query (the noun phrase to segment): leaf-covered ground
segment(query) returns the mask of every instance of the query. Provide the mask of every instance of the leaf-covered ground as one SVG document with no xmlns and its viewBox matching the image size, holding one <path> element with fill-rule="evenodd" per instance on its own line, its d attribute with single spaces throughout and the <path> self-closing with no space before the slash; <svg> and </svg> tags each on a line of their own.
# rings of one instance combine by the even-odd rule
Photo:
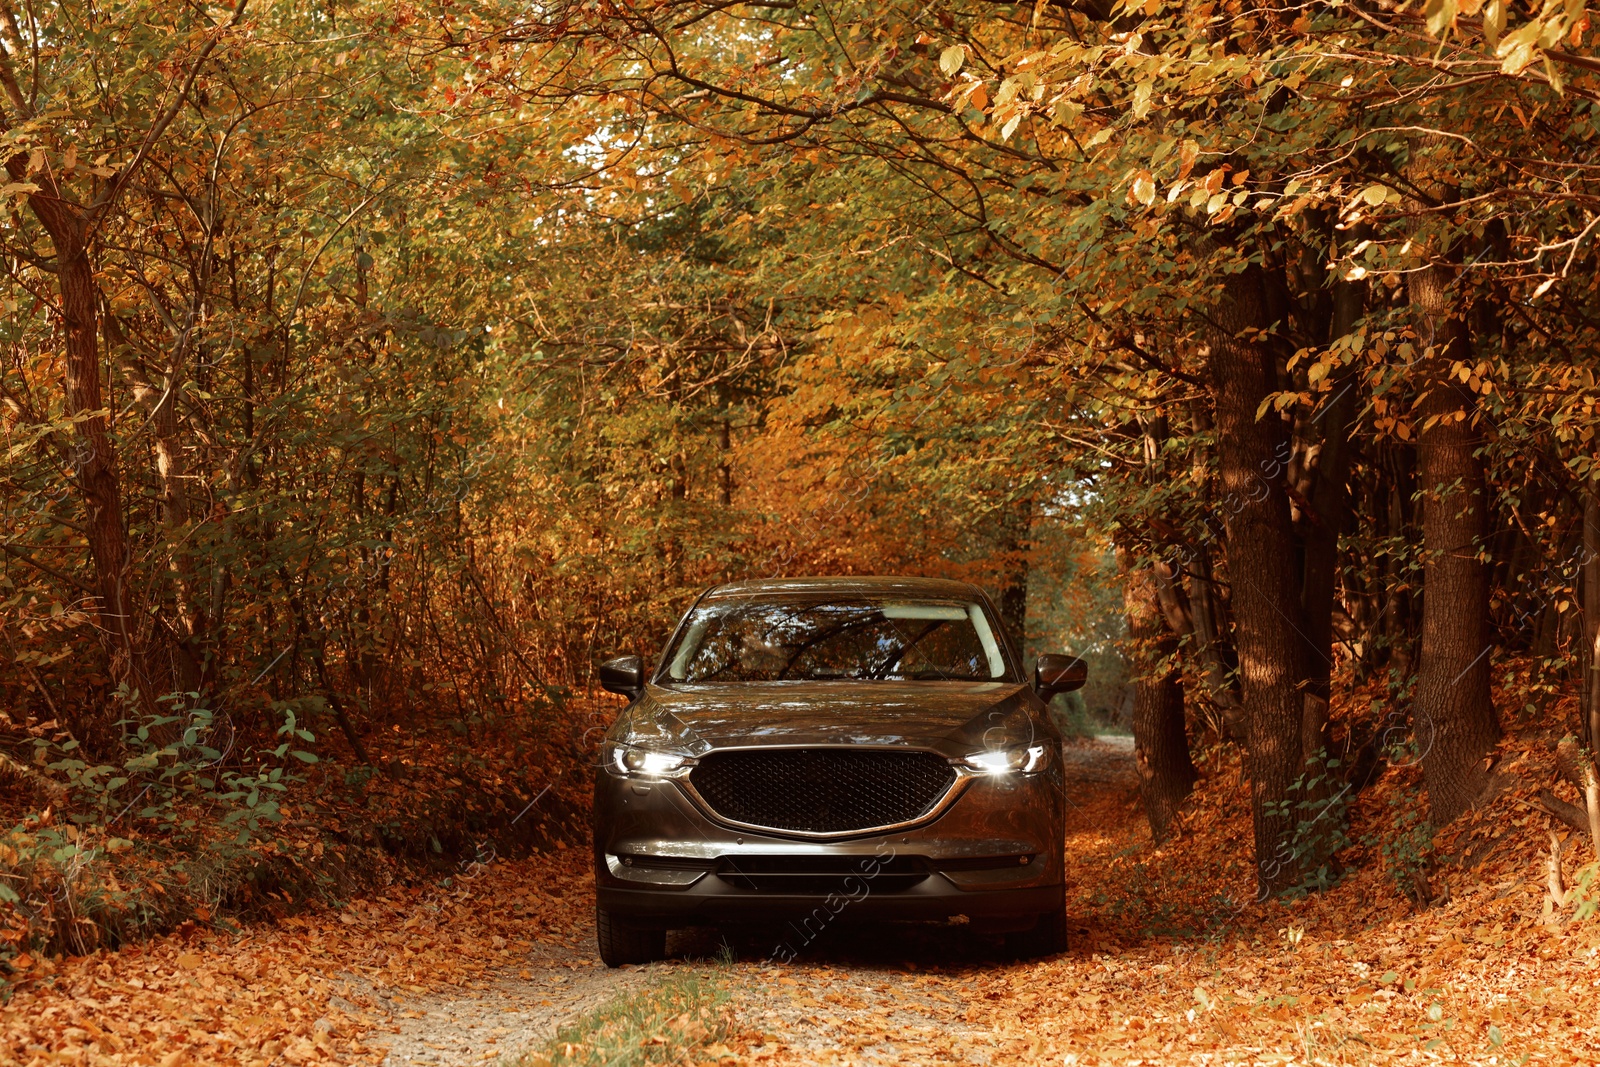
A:
<svg viewBox="0 0 1600 1067">
<path fill-rule="evenodd" d="M 1351 809 L 1350 871 L 1332 891 L 1289 902 L 1252 902 L 1247 799 L 1236 759 L 1213 758 L 1179 839 L 1153 849 L 1135 804 L 1128 746 L 1099 741 L 1072 750 L 1069 900 L 1076 930 L 1073 951 L 1054 959 L 1014 964 L 965 930 L 862 930 L 839 925 L 790 965 L 771 960 L 763 936 L 736 938 L 737 962 L 712 968 L 732 993 L 733 1027 L 711 1040 L 702 1026 L 684 1051 L 669 1024 L 641 1041 L 690 1062 L 831 1063 L 1021 1062 L 1084 1063 L 1594 1063 L 1600 1053 L 1600 938 L 1593 924 L 1554 926 L 1545 921 L 1547 818 L 1514 788 L 1423 853 L 1408 854 L 1415 768 L 1394 768 Z M 721 943 L 711 934 L 680 936 L 674 944 L 689 960 L 609 973 L 595 962 L 590 927 L 591 887 L 581 849 L 469 870 L 425 890 L 397 889 L 336 911 L 231 933 L 193 929 L 139 948 L 36 964 L 7 1002 L 0 1062 L 142 1064 L 474 1063 L 547 1057 L 558 1027 L 681 973 L 704 970 Z M 1502 766 L 1539 766 L 1543 743 L 1503 749 Z M 1567 844 L 1569 874 L 1585 844 Z M 1418 910 L 1419 876 L 1432 905 Z"/>
</svg>

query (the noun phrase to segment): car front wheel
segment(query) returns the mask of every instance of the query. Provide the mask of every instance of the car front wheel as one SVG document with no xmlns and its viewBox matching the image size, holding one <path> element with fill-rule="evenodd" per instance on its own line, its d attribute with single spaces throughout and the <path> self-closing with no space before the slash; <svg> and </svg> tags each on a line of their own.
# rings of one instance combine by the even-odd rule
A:
<svg viewBox="0 0 1600 1067">
<path fill-rule="evenodd" d="M 666 930 L 629 925 L 604 908 L 597 908 L 596 923 L 599 950 L 602 961 L 609 967 L 617 967 L 628 964 L 644 964 L 666 958 Z"/>
</svg>

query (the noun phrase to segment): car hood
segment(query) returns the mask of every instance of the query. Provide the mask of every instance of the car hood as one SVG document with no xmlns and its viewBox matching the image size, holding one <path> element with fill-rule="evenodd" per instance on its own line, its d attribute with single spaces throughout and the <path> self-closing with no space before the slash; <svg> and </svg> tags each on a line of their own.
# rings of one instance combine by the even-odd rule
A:
<svg viewBox="0 0 1600 1067">
<path fill-rule="evenodd" d="M 679 747 L 697 756 L 721 748 L 767 745 L 902 745 L 931 748 L 952 755 L 1031 741 L 1037 725 L 1032 710 L 1038 706 L 1027 685 L 1004 682 L 807 682 L 648 686 L 645 694 L 629 708 L 610 735 L 615 739 Z"/>
</svg>

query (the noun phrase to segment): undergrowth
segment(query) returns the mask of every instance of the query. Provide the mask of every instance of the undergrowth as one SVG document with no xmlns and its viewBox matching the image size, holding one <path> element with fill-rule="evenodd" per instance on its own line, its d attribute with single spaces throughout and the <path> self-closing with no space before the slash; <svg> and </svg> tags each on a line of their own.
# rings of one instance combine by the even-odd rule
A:
<svg viewBox="0 0 1600 1067">
<path fill-rule="evenodd" d="M 574 751 L 561 747 L 559 720 L 504 732 L 498 749 L 482 753 L 437 731 L 418 731 L 376 768 L 335 752 L 325 763 L 311 725 L 327 715 L 320 696 L 277 702 L 270 709 L 277 732 L 252 738 L 189 693 L 163 697 L 158 715 L 123 711 L 119 737 L 92 752 L 53 721 L 36 725 L 0 759 L 0 977 L 49 968 L 51 956 L 86 953 L 156 936 L 189 921 L 202 925 L 281 917 L 306 907 L 335 901 L 415 873 L 421 876 L 578 838 L 581 814 L 556 786 L 575 763 Z M 136 704 L 125 692 L 122 708 Z"/>
</svg>

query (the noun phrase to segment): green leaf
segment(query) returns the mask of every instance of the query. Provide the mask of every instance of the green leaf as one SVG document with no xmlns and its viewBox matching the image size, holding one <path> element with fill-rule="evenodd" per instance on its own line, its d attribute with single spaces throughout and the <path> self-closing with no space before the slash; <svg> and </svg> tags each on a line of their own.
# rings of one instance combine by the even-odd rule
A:
<svg viewBox="0 0 1600 1067">
<path fill-rule="evenodd" d="M 966 51 L 965 46 L 960 44 L 947 47 L 941 52 L 939 63 L 941 70 L 948 76 L 954 76 L 960 70 L 964 63 Z"/>
</svg>

